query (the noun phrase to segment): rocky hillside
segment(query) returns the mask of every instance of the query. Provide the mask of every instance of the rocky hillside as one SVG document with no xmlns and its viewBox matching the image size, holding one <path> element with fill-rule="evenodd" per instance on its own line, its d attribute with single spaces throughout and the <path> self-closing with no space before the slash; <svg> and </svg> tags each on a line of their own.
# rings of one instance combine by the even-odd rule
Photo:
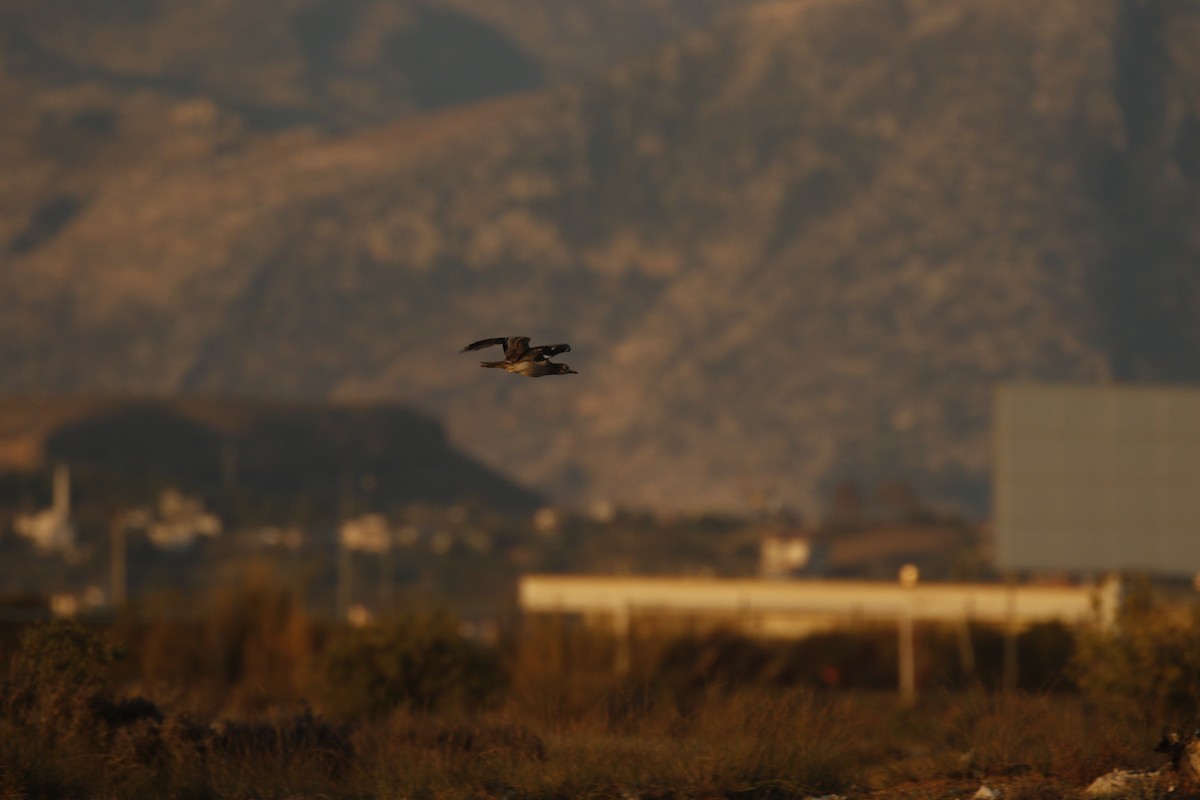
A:
<svg viewBox="0 0 1200 800">
<path fill-rule="evenodd" d="M 475 102 L 337 136 L 302 130 L 257 131 L 215 94 L 186 100 L 135 91 L 109 106 L 90 82 L 46 92 L 15 124 L 5 159 L 15 167 L 0 191 L 0 242 L 8 242 L 0 288 L 0 388 L 143 391 L 404 400 L 443 418 L 459 446 L 563 503 L 601 501 L 679 509 L 744 509 L 764 500 L 817 511 L 832 482 L 903 479 L 927 496 L 984 508 L 991 390 L 998 380 L 1200 379 L 1200 132 L 1200 3 L 1153 0 L 988 0 L 802 0 L 756 4 L 721 23 L 584 83 Z M 581 375 L 534 381 L 480 369 L 457 348 L 475 338 L 513 333 L 575 345 L 567 360 Z"/>
</svg>

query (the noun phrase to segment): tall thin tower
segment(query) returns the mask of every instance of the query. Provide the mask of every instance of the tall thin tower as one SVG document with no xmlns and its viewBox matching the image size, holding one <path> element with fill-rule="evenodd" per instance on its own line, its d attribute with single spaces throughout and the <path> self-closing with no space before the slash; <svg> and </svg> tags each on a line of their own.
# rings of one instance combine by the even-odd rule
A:
<svg viewBox="0 0 1200 800">
<path fill-rule="evenodd" d="M 70 516 L 70 471 L 68 465 L 61 463 L 55 467 L 53 482 L 52 512 L 60 519 L 68 520 Z"/>
</svg>

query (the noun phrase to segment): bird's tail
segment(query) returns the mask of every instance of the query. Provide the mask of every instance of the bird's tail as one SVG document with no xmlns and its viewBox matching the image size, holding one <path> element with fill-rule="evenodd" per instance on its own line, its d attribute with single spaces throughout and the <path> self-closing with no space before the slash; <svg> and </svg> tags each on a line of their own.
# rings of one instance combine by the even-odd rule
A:
<svg viewBox="0 0 1200 800">
<path fill-rule="evenodd" d="M 480 362 L 480 366 L 487 368 L 504 368 L 506 362 L 502 361 L 484 361 Z"/>
</svg>

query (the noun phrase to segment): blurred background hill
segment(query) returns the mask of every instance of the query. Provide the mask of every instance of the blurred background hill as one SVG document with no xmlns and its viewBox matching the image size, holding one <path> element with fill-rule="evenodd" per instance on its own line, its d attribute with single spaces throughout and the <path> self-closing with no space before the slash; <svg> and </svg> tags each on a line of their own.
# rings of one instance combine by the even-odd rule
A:
<svg viewBox="0 0 1200 800">
<path fill-rule="evenodd" d="M 62 0 L 3 3 L 0 98 L 0 389 L 9 392 L 191 394 L 404 404 L 444 422 L 452 445 L 558 503 L 737 512 L 778 504 L 814 514 L 834 484 L 903 479 L 923 496 L 980 514 L 986 507 L 991 387 L 1005 379 L 1196 381 L 1200 370 L 1200 2 L 1153 0 L 954 2 L 950 0 L 479 2 L 122 2 L 103 5 Z M 574 344 L 567 360 L 581 375 L 535 383 L 480 370 L 456 349 L 479 337 L 510 334 Z"/>
<path fill-rule="evenodd" d="M 289 521 L 333 527 L 342 515 L 411 504 L 482 504 L 506 513 L 530 514 L 543 502 L 536 493 L 516 485 L 452 448 L 438 422 L 414 412 L 389 406 L 292 404 L 250 400 L 230 401 L 199 398 L 154 401 L 109 397 L 0 398 L 0 469 L 9 474 L 37 470 L 48 464 L 70 464 L 74 470 L 76 506 L 101 505 L 107 514 L 171 488 L 196 495 L 243 525 Z M 386 499 L 370 497 L 380 486 L 386 490 Z"/>
</svg>

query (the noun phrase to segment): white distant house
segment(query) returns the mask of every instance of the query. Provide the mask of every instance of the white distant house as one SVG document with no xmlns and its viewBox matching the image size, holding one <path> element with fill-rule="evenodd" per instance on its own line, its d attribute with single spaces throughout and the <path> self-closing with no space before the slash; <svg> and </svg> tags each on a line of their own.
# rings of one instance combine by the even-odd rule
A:
<svg viewBox="0 0 1200 800">
<path fill-rule="evenodd" d="M 767 578 L 782 578 L 796 575 L 809 567 L 813 560 L 813 544 L 809 536 L 776 534 L 764 537 L 760 543 L 760 576 Z"/>
<path fill-rule="evenodd" d="M 378 514 L 366 514 L 346 520 L 341 524 L 339 532 L 339 542 L 344 549 L 379 554 L 387 552 L 390 547 L 390 529 L 385 518 Z"/>
<path fill-rule="evenodd" d="M 200 538 L 216 538 L 222 531 L 222 524 L 217 516 L 205 510 L 203 502 L 176 489 L 166 489 L 160 494 L 158 513 L 147 521 L 145 529 L 148 538 L 153 545 L 161 549 L 180 551 L 188 549 Z"/>
<path fill-rule="evenodd" d="M 116 518 L 115 524 L 123 530 L 135 530 L 143 532 L 152 545 L 163 550 L 182 551 L 188 549 L 201 537 L 214 538 L 221 534 L 223 527 L 219 517 L 205 510 L 201 500 L 189 496 L 176 489 L 165 489 L 160 495 L 157 509 L 137 507 L 126 511 Z"/>
<path fill-rule="evenodd" d="M 31 540 L 38 551 L 44 553 L 68 553 L 74 551 L 75 541 L 75 529 L 70 517 L 70 477 L 69 468 L 65 465 L 60 465 L 55 469 L 53 483 L 53 498 L 51 507 L 31 514 L 24 514 L 16 516 L 13 526 L 16 534 Z"/>
</svg>

